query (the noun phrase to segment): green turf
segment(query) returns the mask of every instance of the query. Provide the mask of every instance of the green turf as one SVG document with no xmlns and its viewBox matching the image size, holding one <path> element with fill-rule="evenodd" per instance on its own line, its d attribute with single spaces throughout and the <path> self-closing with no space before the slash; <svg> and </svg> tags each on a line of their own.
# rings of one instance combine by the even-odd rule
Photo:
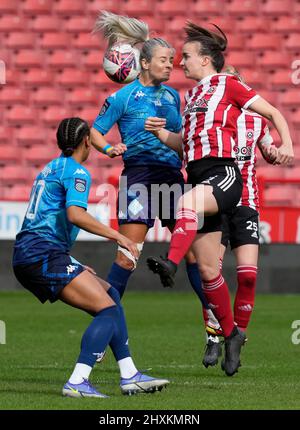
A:
<svg viewBox="0 0 300 430">
<path fill-rule="evenodd" d="M 0 319 L 6 322 L 7 345 L 0 345 L 0 409 L 144 409 L 300 409 L 300 346 L 292 343 L 291 338 L 293 331 L 291 325 L 294 320 L 300 320 L 300 296 L 265 295 L 257 297 L 254 315 L 248 332 L 249 340 L 242 353 L 242 369 L 233 377 L 226 377 L 219 367 L 205 369 L 201 364 L 204 347 L 203 334 L 198 303 L 193 295 L 169 291 L 153 293 L 128 293 L 124 301 L 129 328 L 131 349 L 137 365 L 141 369 L 151 368 L 150 374 L 168 378 L 172 381 L 168 388 L 160 393 L 127 397 L 121 395 L 118 386 L 119 372 L 110 352 L 104 362 L 92 372 L 92 382 L 111 397 L 107 399 L 66 399 L 60 395 L 62 386 L 70 374 L 78 354 L 81 336 L 90 318 L 86 315 L 61 303 L 41 305 L 27 292 L 0 292 Z"/>
</svg>

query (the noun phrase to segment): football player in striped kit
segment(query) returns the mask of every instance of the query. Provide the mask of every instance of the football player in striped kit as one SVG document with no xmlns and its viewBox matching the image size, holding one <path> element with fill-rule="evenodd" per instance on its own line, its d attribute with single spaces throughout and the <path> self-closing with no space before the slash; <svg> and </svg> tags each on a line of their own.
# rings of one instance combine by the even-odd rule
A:
<svg viewBox="0 0 300 430">
<path fill-rule="evenodd" d="M 259 198 L 256 174 L 256 146 L 260 149 L 262 155 L 267 162 L 273 164 L 277 154 L 277 148 L 272 145 L 273 141 L 265 118 L 253 112 L 243 110 L 237 120 L 236 153 L 236 160 L 243 179 L 243 189 L 241 198 L 238 204 L 231 213 L 222 215 L 222 233 L 220 257 L 220 268 L 222 269 L 223 258 L 229 242 L 235 255 L 237 264 L 237 289 L 234 304 L 234 322 L 242 331 L 246 331 L 253 311 L 255 295 L 259 246 Z M 222 333 L 209 323 L 209 317 L 203 307 L 203 315 L 206 323 L 207 343 L 203 361 L 205 367 L 216 365 L 221 354 L 221 343 L 219 337 Z M 232 66 L 227 66 L 225 72 L 236 76 L 243 81 L 237 70 Z"/>
<path fill-rule="evenodd" d="M 182 134 L 173 133 L 164 129 L 165 120 L 161 118 L 148 118 L 145 124 L 146 130 L 154 133 L 164 143 L 182 154 L 187 167 L 188 183 L 193 184 L 193 189 L 185 194 L 179 201 L 175 227 L 172 234 L 168 258 L 149 257 L 148 262 L 150 270 L 159 274 L 163 283 L 172 286 L 178 265 L 191 245 L 196 256 L 203 282 L 203 289 L 207 299 L 221 325 L 225 339 L 225 357 L 222 368 L 229 377 L 237 372 L 240 362 L 240 352 L 246 338 L 245 333 L 235 326 L 228 288 L 219 268 L 219 254 L 222 226 L 221 215 L 234 209 L 241 198 L 243 185 L 242 176 L 235 162 L 235 141 L 238 117 L 242 109 L 250 109 L 272 121 L 282 140 L 282 145 L 279 147 L 275 163 L 288 164 L 293 158 L 292 143 L 287 123 L 280 112 L 234 76 L 220 73 L 224 65 L 224 51 L 227 45 L 226 35 L 218 28 L 220 35 L 189 22 L 185 28 L 187 36 L 183 48 L 183 57 L 181 64 L 187 78 L 197 80 L 197 85 L 186 94 Z"/>
</svg>

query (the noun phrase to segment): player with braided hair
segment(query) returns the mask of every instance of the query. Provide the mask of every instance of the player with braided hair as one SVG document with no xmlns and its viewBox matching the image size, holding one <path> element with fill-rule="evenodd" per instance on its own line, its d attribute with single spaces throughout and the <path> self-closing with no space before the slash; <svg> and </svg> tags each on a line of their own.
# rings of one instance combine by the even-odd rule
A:
<svg viewBox="0 0 300 430">
<path fill-rule="evenodd" d="M 110 345 L 120 369 L 121 376 L 120 387 L 123 394 L 133 394 L 141 392 L 153 392 L 161 389 L 168 384 L 169 380 L 154 378 L 140 373 L 136 368 L 130 354 L 127 341 L 128 337 L 125 318 L 118 291 L 105 281 L 96 276 L 94 270 L 83 265 L 68 253 L 78 234 L 80 228 L 91 233 L 113 240 L 126 249 L 137 259 L 138 251 L 135 243 L 98 221 L 86 212 L 91 179 L 88 170 L 82 165 L 87 159 L 91 149 L 89 125 L 80 118 L 66 118 L 60 124 L 57 131 L 57 143 L 63 154 L 48 163 L 36 179 L 33 186 L 28 207 L 22 227 L 16 238 L 14 249 L 13 264 L 14 273 L 19 282 L 43 303 L 47 301 L 53 302 L 60 300 L 69 305 L 89 313 L 93 318 L 82 337 L 80 354 L 73 372 L 62 391 L 64 396 L 75 397 L 92 397 L 103 398 L 107 396 L 97 391 L 88 380 L 97 358 L 102 356 L 107 346 Z"/>
</svg>

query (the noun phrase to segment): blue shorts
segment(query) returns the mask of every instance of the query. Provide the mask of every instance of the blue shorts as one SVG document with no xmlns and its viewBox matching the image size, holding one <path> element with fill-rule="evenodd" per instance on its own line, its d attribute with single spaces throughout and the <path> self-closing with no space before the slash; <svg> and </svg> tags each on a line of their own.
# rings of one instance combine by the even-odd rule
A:
<svg viewBox="0 0 300 430">
<path fill-rule="evenodd" d="M 120 179 L 120 183 L 117 208 L 118 212 L 118 221 L 119 225 L 130 223 L 141 223 L 146 224 L 149 228 L 153 227 L 156 216 L 160 219 L 163 226 L 173 226 L 175 222 L 177 201 L 183 192 L 184 186 L 184 179 L 180 170 L 165 166 L 131 166 L 125 168 Z"/>
<path fill-rule="evenodd" d="M 38 261 L 33 263 L 13 265 L 15 275 L 20 284 L 32 293 L 43 303 L 48 300 L 52 303 L 58 300 L 60 291 L 76 277 L 85 270 L 82 264 L 68 254 L 62 251 L 52 251 L 50 254 L 43 257 Z"/>
</svg>

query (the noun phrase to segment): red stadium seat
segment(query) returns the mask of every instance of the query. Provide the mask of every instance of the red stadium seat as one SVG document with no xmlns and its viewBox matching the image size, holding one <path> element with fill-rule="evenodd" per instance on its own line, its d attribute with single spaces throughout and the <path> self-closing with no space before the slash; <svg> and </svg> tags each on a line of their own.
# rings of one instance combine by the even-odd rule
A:
<svg viewBox="0 0 300 430">
<path fill-rule="evenodd" d="M 93 123 L 99 112 L 99 109 L 97 105 L 93 107 L 86 107 L 81 109 L 79 113 L 79 116 L 83 119 L 87 121 L 90 125 Z"/>
<path fill-rule="evenodd" d="M 153 4 L 147 0 L 128 0 L 127 2 L 123 2 L 123 8 L 122 13 L 127 14 L 125 15 L 133 16 L 142 14 L 145 15 L 153 15 L 154 11 Z"/>
<path fill-rule="evenodd" d="M 99 50 L 91 50 L 86 54 L 88 55 L 83 55 L 81 56 L 81 60 L 84 66 L 88 67 L 86 68 L 99 69 L 101 65 L 102 67 L 102 61 L 104 52 L 103 52 Z"/>
<path fill-rule="evenodd" d="M 265 86 L 265 82 L 266 77 L 262 70 L 258 71 L 252 68 L 250 69 L 242 68 L 240 71 L 241 75 L 245 81 L 249 86 L 255 88 L 253 89 L 264 88 Z"/>
<path fill-rule="evenodd" d="M 78 33 L 78 31 L 85 32 L 83 31 L 90 32 L 91 32 L 94 26 L 94 21 L 93 19 L 89 17 L 79 16 L 74 16 L 69 19 L 66 23 L 63 29 L 69 32 L 73 32 Z"/>
<path fill-rule="evenodd" d="M 258 32 L 268 32 L 268 28 L 266 25 L 266 18 L 264 17 L 250 16 L 246 16 L 241 20 L 237 20 L 236 23 L 237 28 L 239 32 L 252 34 Z"/>
<path fill-rule="evenodd" d="M 36 86 L 40 86 L 47 85 L 45 86 L 52 85 L 53 85 L 54 76 L 53 73 L 48 70 L 43 70 L 36 68 L 31 68 L 24 76 L 23 80 L 24 84 Z"/>
<path fill-rule="evenodd" d="M 169 32 L 178 34 L 180 33 L 184 34 L 184 30 L 183 29 L 187 22 L 187 18 L 184 16 L 174 16 L 168 25 L 168 30 Z"/>
<path fill-rule="evenodd" d="M 19 2 L 18 0 L 1 0 L 0 5 L 0 11 L 1 15 L 3 13 L 12 12 L 12 13 L 16 11 L 18 6 Z"/>
<path fill-rule="evenodd" d="M 178 69 L 176 68 L 172 71 L 170 79 L 168 82 L 168 85 L 173 86 L 177 89 L 186 86 L 186 78 L 184 73 L 182 69 Z"/>
<path fill-rule="evenodd" d="M 6 84 L 10 86 L 19 86 L 21 81 L 22 83 L 24 74 L 18 70 L 14 68 L 10 68 L 6 69 Z"/>
<path fill-rule="evenodd" d="M 291 33 L 285 41 L 284 46 L 287 49 L 293 51 L 300 52 L 300 48 L 299 39 L 300 38 L 299 33 Z"/>
<path fill-rule="evenodd" d="M 119 14 L 120 13 L 121 7 L 120 3 L 124 3 L 123 1 L 117 0 L 101 0 L 101 6 L 100 8 L 99 1 L 100 0 L 92 0 L 86 3 L 86 11 L 94 15 L 99 14 L 100 10 L 106 10 L 115 13 Z"/>
<path fill-rule="evenodd" d="M 298 167 L 291 167 L 285 168 L 285 172 L 284 173 L 285 179 L 299 179 L 300 181 L 300 166 L 296 166 Z M 299 197 L 298 200 L 299 202 Z"/>
<path fill-rule="evenodd" d="M 156 10 L 159 14 L 173 16 L 171 15 L 185 14 L 186 12 L 187 7 L 185 3 L 183 2 L 177 2 L 179 1 L 174 2 L 173 0 L 163 0 L 162 2 L 156 3 Z"/>
<path fill-rule="evenodd" d="M 279 52 L 269 51 L 268 50 L 264 52 L 262 56 L 257 59 L 259 65 L 270 70 L 270 69 L 274 69 L 282 67 L 290 67 L 291 61 L 291 56 L 289 53 L 285 52 L 277 51 Z"/>
<path fill-rule="evenodd" d="M 228 43 L 228 50 L 231 51 L 233 50 L 238 51 L 243 51 L 245 48 L 246 43 L 246 39 L 244 35 L 228 34 L 227 33 Z"/>
<path fill-rule="evenodd" d="M 299 17 L 289 16 L 281 16 L 276 20 L 272 22 L 271 27 L 272 31 L 281 32 L 288 34 L 292 32 L 300 32 L 300 21 Z"/>
<path fill-rule="evenodd" d="M 263 89 L 259 89 L 258 94 L 263 98 L 273 105 L 275 106 L 277 105 L 278 97 L 278 93 L 274 91 L 270 91 Z"/>
<path fill-rule="evenodd" d="M 104 69 L 99 69 L 99 71 L 94 72 L 89 75 L 90 83 L 95 84 L 103 88 L 111 88 L 111 93 L 119 89 L 120 89 L 120 85 L 112 82 L 107 76 L 103 70 Z"/>
<path fill-rule="evenodd" d="M 268 179 L 273 179 L 282 178 L 283 172 L 283 168 L 280 168 L 279 170 L 278 166 L 268 165 L 264 160 L 260 163 L 264 163 L 259 166 L 257 166 L 257 177 L 262 177 Z"/>
<path fill-rule="evenodd" d="M 151 16 L 144 16 L 142 15 L 138 18 L 140 19 L 148 24 L 150 32 L 150 37 L 155 37 L 155 35 L 156 33 L 160 35 L 162 31 L 167 30 L 169 29 L 164 29 L 164 19 L 163 21 L 162 17 L 156 16 L 155 17 Z"/>
<path fill-rule="evenodd" d="M 74 47 L 82 49 L 97 49 L 101 48 L 101 45 L 97 36 L 98 35 L 93 35 L 90 33 L 79 33 L 73 41 L 72 43 Z"/>
<path fill-rule="evenodd" d="M 59 0 L 58 2 L 54 3 L 53 11 L 60 14 L 69 15 L 75 14 L 78 15 L 82 15 L 84 11 L 84 5 L 82 1 L 83 0 Z M 100 9 L 100 4 L 99 7 Z"/>
<path fill-rule="evenodd" d="M 70 35 L 66 33 L 50 32 L 48 33 L 44 33 L 43 35 L 40 43 L 43 48 L 50 48 L 48 49 L 57 48 L 62 48 L 66 49 L 66 47 L 70 46 L 72 40 Z"/>
<path fill-rule="evenodd" d="M 7 120 L 10 124 L 15 124 L 17 125 L 27 123 L 35 123 L 37 120 L 37 114 L 36 110 L 29 106 L 19 105 L 14 105 L 10 110 L 5 111 L 5 116 Z"/>
<path fill-rule="evenodd" d="M 19 128 L 16 132 L 16 140 L 17 144 L 21 146 L 21 147 L 27 145 L 33 145 L 40 144 L 47 141 L 47 134 L 45 131 L 44 126 L 42 130 L 40 127 L 30 126 L 26 126 Z"/>
<path fill-rule="evenodd" d="M 14 142 L 13 138 L 15 129 L 14 128 L 1 125 L 0 126 L 0 142 L 3 143 L 8 143 Z M 1 154 L 0 156 L 1 158 Z"/>
<path fill-rule="evenodd" d="M 252 68 L 255 63 L 256 58 L 252 52 L 244 52 L 232 51 L 231 53 L 230 51 L 226 57 L 226 64 L 229 64 L 234 66 L 238 69 L 241 67 Z"/>
<path fill-rule="evenodd" d="M 295 127 L 300 128 L 300 109 L 297 110 L 297 111 L 292 114 L 290 118 L 291 120 L 291 121 Z"/>
<path fill-rule="evenodd" d="M 58 83 L 65 86 L 69 86 L 71 87 L 75 85 L 83 85 L 83 86 L 87 84 L 87 73 L 81 70 L 72 68 L 65 68 L 61 74 L 58 74 L 56 79 Z"/>
<path fill-rule="evenodd" d="M 3 104 L 7 104 L 9 105 L 17 103 L 22 103 L 26 104 L 28 103 L 29 95 L 27 91 L 23 89 L 17 87 L 17 88 L 12 87 L 8 85 L 4 85 L 6 86 L 0 86 L 0 103 Z"/>
<path fill-rule="evenodd" d="M 9 161 L 14 162 L 12 161 L 18 162 L 20 159 L 20 149 L 15 146 L 8 146 L 7 144 L 5 145 L 0 145 L 0 163 L 2 163 L 2 161 Z"/>
<path fill-rule="evenodd" d="M 57 31 L 62 26 L 62 22 L 61 19 L 56 16 L 45 16 L 41 15 L 39 16 L 35 16 L 33 22 L 32 20 L 31 26 L 32 30 L 38 32 L 46 32 Z"/>
<path fill-rule="evenodd" d="M 26 13 L 34 15 L 39 14 L 50 14 L 52 8 L 52 4 L 53 4 L 52 0 L 26 0 L 23 4 L 22 8 Z"/>
<path fill-rule="evenodd" d="M 280 1 L 282 0 L 267 0 L 266 2 L 261 5 L 261 10 L 264 14 L 274 16 L 286 15 L 290 15 L 292 10 L 292 2 L 289 0 Z"/>
<path fill-rule="evenodd" d="M 66 117 L 70 117 L 78 113 L 69 108 L 62 107 L 58 105 L 56 106 L 51 106 L 41 112 L 40 116 L 42 121 L 46 124 L 49 125 L 57 126 L 62 119 Z"/>
<path fill-rule="evenodd" d="M 202 1 L 198 1 L 191 3 L 191 12 L 192 16 L 195 15 L 205 16 L 208 15 L 208 16 L 215 15 L 223 15 L 224 10 L 223 9 L 223 2 L 219 0 L 200 0 Z M 183 13 L 186 11 L 182 11 Z M 213 22 L 215 21 L 210 21 Z"/>
<path fill-rule="evenodd" d="M 99 96 L 94 90 L 78 88 L 67 94 L 67 100 L 70 104 L 75 105 L 90 105 L 97 106 L 99 103 Z"/>
<path fill-rule="evenodd" d="M 231 17 L 217 16 L 213 16 L 209 15 L 209 16 L 203 18 L 205 19 L 204 26 L 205 27 L 214 31 L 218 33 L 218 30 L 211 24 L 214 24 L 221 28 L 222 31 L 227 35 L 231 33 L 235 33 L 236 21 L 236 20 Z"/>
<path fill-rule="evenodd" d="M 26 184 L 28 175 L 25 168 L 19 168 L 21 167 L 17 165 L 13 165 L 11 166 L 5 166 L 0 169 L 0 179 L 4 182 L 8 184 L 21 183 Z"/>
<path fill-rule="evenodd" d="M 270 206 L 286 206 L 290 205 L 292 206 L 297 193 L 295 187 L 288 187 L 286 184 L 285 186 L 279 185 L 275 185 L 273 186 L 265 189 L 264 193 L 264 197 L 265 203 L 266 204 Z"/>
<path fill-rule="evenodd" d="M 0 17 L 0 32 L 20 31 L 24 30 L 26 19 L 20 16 L 13 14 L 15 15 L 5 15 Z"/>
<path fill-rule="evenodd" d="M 31 50 L 20 50 L 16 55 L 14 59 L 14 62 L 17 67 L 25 68 L 32 67 L 42 67 L 44 63 L 45 59 L 44 55 L 42 53 L 35 50 L 29 49 Z"/>
<path fill-rule="evenodd" d="M 26 149 L 23 154 L 24 159 L 27 161 L 34 163 L 46 163 L 50 161 L 53 157 L 59 156 L 59 150 L 58 148 L 51 145 L 47 145 L 43 144 L 44 145 L 35 146 L 31 148 Z"/>
<path fill-rule="evenodd" d="M 71 67 L 72 66 L 76 67 L 77 63 L 74 57 L 74 53 L 70 51 L 62 50 L 56 50 L 49 56 L 48 57 L 48 62 L 49 66 L 57 68 Z"/>
<path fill-rule="evenodd" d="M 299 89 L 293 89 L 295 90 L 289 89 L 291 90 L 288 90 L 279 97 L 279 100 L 283 107 L 284 106 L 286 108 L 300 108 L 300 98 Z"/>
<path fill-rule="evenodd" d="M 29 200 L 30 195 L 32 187 L 29 185 L 15 185 L 13 186 L 4 188 L 4 198 L 5 200 L 18 201 L 25 201 Z"/>
<path fill-rule="evenodd" d="M 278 49 L 282 44 L 282 39 L 279 35 L 271 34 L 270 34 L 257 33 L 252 35 L 251 40 L 247 42 L 247 48 L 254 50 L 260 50 L 265 51 L 263 50 L 271 49 L 278 50 Z"/>
<path fill-rule="evenodd" d="M 287 89 L 285 88 L 293 85 L 292 80 L 292 71 L 291 69 L 287 69 L 285 70 L 278 70 L 274 73 L 270 75 L 269 76 L 269 82 L 271 82 L 273 88 L 278 90 L 281 89 Z"/>
<path fill-rule="evenodd" d="M 233 0 L 232 2 L 227 5 L 226 6 L 226 12 L 230 14 L 231 15 L 238 15 L 242 17 L 244 17 L 248 15 L 257 15 L 257 13 L 259 9 L 259 2 L 256 0 L 245 0 L 241 2 L 240 0 Z M 224 9 L 221 5 L 221 10 L 223 13 Z"/>
<path fill-rule="evenodd" d="M 16 32 L 11 32 L 4 43 L 10 48 L 17 48 L 15 49 L 24 48 L 31 48 L 35 45 L 36 35 L 32 33 Z"/>
<path fill-rule="evenodd" d="M 32 97 L 33 102 L 37 105 L 45 105 L 43 106 L 62 104 L 64 103 L 64 93 L 61 91 L 57 89 L 50 87 L 40 87 L 42 88 L 38 88 L 36 92 L 33 92 Z"/>
</svg>

